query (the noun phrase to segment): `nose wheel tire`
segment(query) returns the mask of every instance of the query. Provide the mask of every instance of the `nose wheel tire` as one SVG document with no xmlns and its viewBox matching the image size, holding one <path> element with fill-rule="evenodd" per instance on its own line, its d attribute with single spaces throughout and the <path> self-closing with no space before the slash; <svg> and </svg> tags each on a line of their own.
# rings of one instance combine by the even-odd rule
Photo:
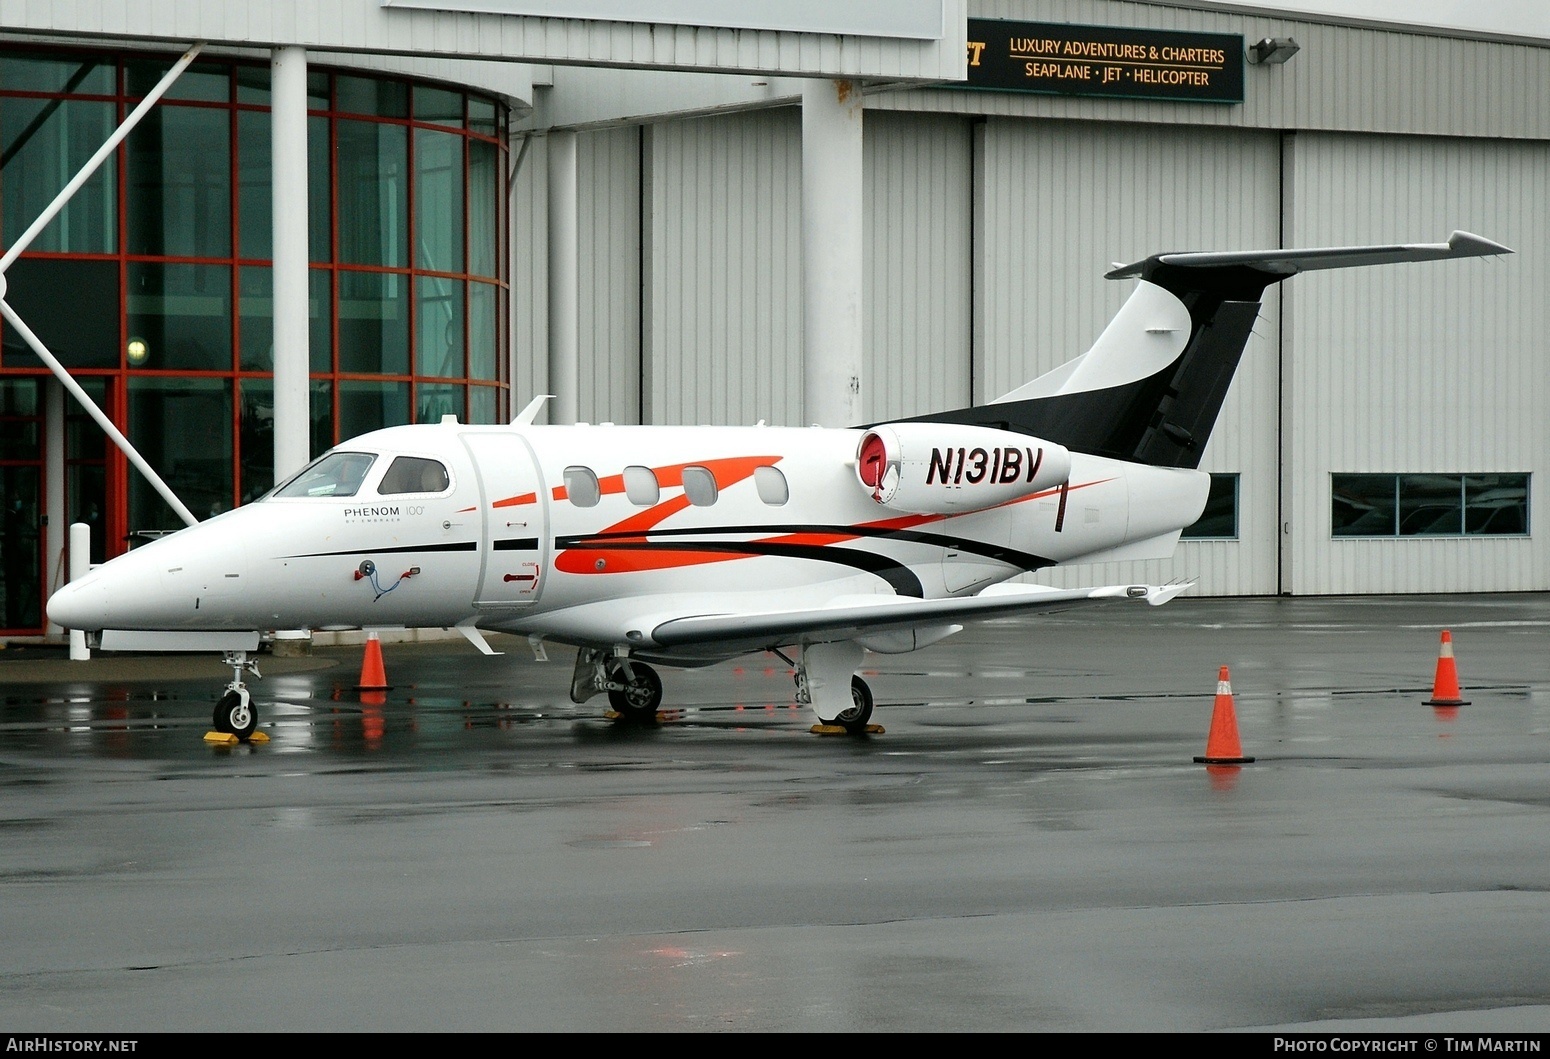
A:
<svg viewBox="0 0 1550 1059">
<path fill-rule="evenodd" d="M 252 705 L 249 694 L 245 688 L 240 690 L 230 690 L 220 699 L 215 708 L 212 722 L 215 729 L 220 732 L 233 734 L 244 741 L 257 729 L 258 720 L 256 708 Z"/>
<path fill-rule="evenodd" d="M 853 676 L 851 685 L 853 705 L 839 714 L 832 723 L 843 727 L 852 734 L 860 734 L 865 732 L 873 712 L 874 704 L 873 696 L 867 683 L 858 676 Z"/>
<path fill-rule="evenodd" d="M 615 663 L 609 667 L 609 682 L 624 684 L 623 688 L 608 691 L 608 696 L 612 708 L 625 719 L 637 722 L 654 722 L 663 697 L 663 689 L 660 677 L 650 666 L 637 662 L 631 662 L 627 673 L 622 663 Z"/>
</svg>

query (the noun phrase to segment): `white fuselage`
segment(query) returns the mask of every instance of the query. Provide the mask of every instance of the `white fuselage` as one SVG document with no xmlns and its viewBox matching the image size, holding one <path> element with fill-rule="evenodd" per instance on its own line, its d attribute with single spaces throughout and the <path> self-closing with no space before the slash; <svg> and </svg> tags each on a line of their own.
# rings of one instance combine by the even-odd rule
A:
<svg viewBox="0 0 1550 1059">
<path fill-rule="evenodd" d="M 765 427 L 471 426 L 449 422 L 378 430 L 333 450 L 373 457 L 353 495 L 285 495 L 286 490 L 138 548 L 63 589 L 50 602 L 51 619 L 76 629 L 213 630 L 475 625 L 582 645 L 639 647 L 653 617 L 752 607 L 821 607 L 836 598 L 879 593 L 935 598 L 968 594 L 1027 570 L 1113 551 L 1138 542 L 1164 555 L 1203 508 L 1209 476 L 1196 471 L 1150 467 L 1072 453 L 1068 482 L 981 509 L 960 482 L 962 513 L 896 511 L 873 497 L 856 477 L 858 429 Z M 443 466 L 447 477 L 425 489 L 384 482 L 400 455 Z"/>
</svg>

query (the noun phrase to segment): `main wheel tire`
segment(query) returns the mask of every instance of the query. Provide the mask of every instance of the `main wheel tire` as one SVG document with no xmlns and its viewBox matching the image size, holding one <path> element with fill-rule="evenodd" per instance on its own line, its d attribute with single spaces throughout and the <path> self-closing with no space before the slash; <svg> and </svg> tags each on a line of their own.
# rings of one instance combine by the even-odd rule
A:
<svg viewBox="0 0 1550 1059">
<path fill-rule="evenodd" d="M 214 709 L 213 724 L 217 731 L 236 735 L 240 739 L 245 740 L 253 734 L 258 724 L 257 710 L 252 704 L 249 695 L 244 691 L 230 690 L 219 701 Z"/>
<path fill-rule="evenodd" d="M 623 664 L 615 662 L 611 665 L 609 671 L 610 680 L 627 684 L 623 690 L 610 690 L 608 694 L 610 703 L 614 710 L 628 720 L 639 722 L 654 722 L 663 697 L 662 682 L 656 671 L 644 663 L 632 662 L 629 668 L 634 677 L 627 676 Z"/>
<path fill-rule="evenodd" d="M 873 712 L 874 700 L 870 689 L 866 682 L 858 676 L 853 676 L 851 686 L 853 703 L 851 707 L 843 711 L 832 722 L 843 727 L 852 734 L 859 734 L 865 732 Z"/>
</svg>

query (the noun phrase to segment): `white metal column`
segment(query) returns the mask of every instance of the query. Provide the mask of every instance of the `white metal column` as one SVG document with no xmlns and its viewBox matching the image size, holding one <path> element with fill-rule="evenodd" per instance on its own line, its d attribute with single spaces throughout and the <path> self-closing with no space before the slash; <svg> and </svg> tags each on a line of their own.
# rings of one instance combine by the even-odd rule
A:
<svg viewBox="0 0 1550 1059">
<path fill-rule="evenodd" d="M 841 428 L 861 421 L 863 240 L 864 236 L 862 102 L 859 83 L 848 81 L 812 81 L 804 87 L 802 109 L 802 198 L 804 421 Z"/>
<path fill-rule="evenodd" d="M 43 555 L 46 577 L 46 591 L 51 594 L 64 584 L 67 572 L 64 562 L 67 535 L 65 517 L 67 483 L 65 470 L 66 414 L 65 389 L 54 379 L 44 381 L 45 434 L 45 524 L 43 530 Z M 46 633 L 56 634 L 62 631 L 62 627 L 49 620 L 46 625 Z"/>
<path fill-rule="evenodd" d="M 307 59 L 305 49 L 293 46 L 274 49 L 271 59 L 273 302 L 273 348 L 274 476 L 278 482 L 304 466 L 310 458 L 309 344 L 310 330 L 308 255 Z"/>
<path fill-rule="evenodd" d="M 577 175 L 577 133 L 564 130 L 548 133 L 548 146 L 549 364 L 549 390 L 555 396 L 548 406 L 548 422 L 552 424 L 576 423 L 579 407 L 579 227 Z"/>
</svg>

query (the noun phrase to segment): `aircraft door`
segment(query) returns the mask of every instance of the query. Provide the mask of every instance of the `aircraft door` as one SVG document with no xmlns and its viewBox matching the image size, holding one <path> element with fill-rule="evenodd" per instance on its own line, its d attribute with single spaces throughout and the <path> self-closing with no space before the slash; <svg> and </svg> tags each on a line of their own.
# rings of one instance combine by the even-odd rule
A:
<svg viewBox="0 0 1550 1059">
<path fill-rule="evenodd" d="M 463 433 L 462 439 L 473 460 L 479 482 L 482 520 L 480 581 L 474 604 L 487 607 L 507 607 L 531 604 L 541 595 L 546 563 L 547 502 L 535 457 L 523 436 L 513 432 Z"/>
</svg>

